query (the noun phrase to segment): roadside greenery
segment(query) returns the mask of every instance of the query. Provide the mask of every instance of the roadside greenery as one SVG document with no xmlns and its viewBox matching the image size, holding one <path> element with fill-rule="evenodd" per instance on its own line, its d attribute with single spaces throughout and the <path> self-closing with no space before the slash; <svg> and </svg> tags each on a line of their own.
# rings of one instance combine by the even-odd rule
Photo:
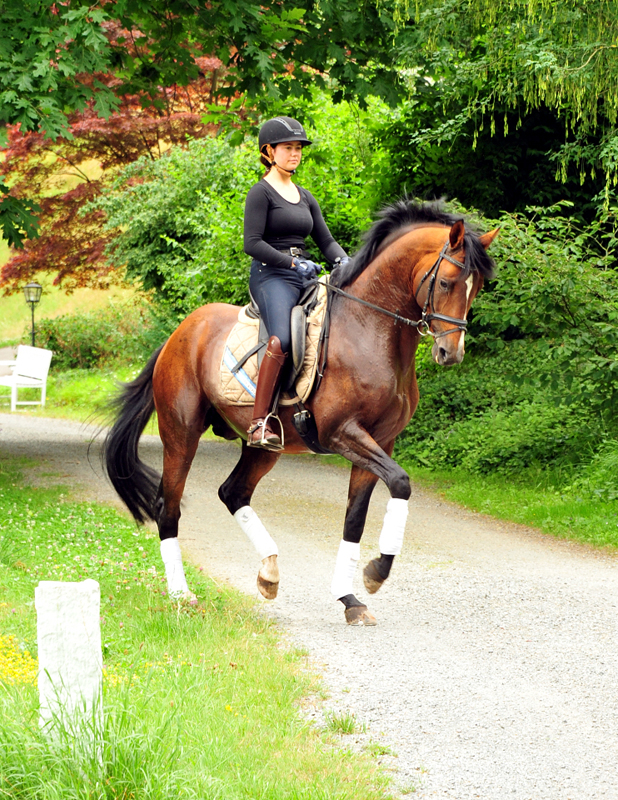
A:
<svg viewBox="0 0 618 800">
<path fill-rule="evenodd" d="M 132 302 L 111 303 L 106 307 L 94 311 L 43 319 L 37 324 L 37 346 L 52 350 L 54 354 L 54 371 L 61 372 L 72 369 L 87 369 L 116 362 L 127 364 L 143 360 L 165 339 L 165 333 L 158 324 L 151 305 L 137 296 Z"/>
<path fill-rule="evenodd" d="M 249 259 L 243 248 L 244 203 L 247 192 L 263 173 L 254 139 L 235 147 L 222 137 L 191 141 L 185 149 L 176 148 L 158 162 L 144 157 L 122 171 L 111 190 L 90 207 L 105 211 L 108 228 L 117 234 L 107 252 L 118 268 L 126 268 L 127 277 L 154 294 L 155 303 L 177 322 L 204 302 L 247 302 Z M 344 104 L 335 107 L 324 94 L 318 94 L 312 103 L 301 104 L 306 118 L 316 120 L 315 131 L 308 122 L 309 133 L 316 143 L 305 151 L 298 182 L 317 196 L 332 233 L 350 252 L 358 247 L 362 231 L 369 226 L 373 209 L 379 204 L 385 153 L 375 149 L 367 123 L 385 110 L 376 100 L 368 113 Z"/>
<path fill-rule="evenodd" d="M 282 645 L 272 623 L 236 592 L 216 585 L 189 565 L 187 577 L 199 600 L 196 606 L 169 602 L 156 536 L 111 509 L 70 500 L 61 487 L 35 488 L 25 485 L 20 469 L 33 466 L 2 457 L 0 466 L 0 796 L 54 800 L 62 798 L 184 798 L 233 800 L 247 797 L 334 800 L 384 798 L 386 781 L 370 757 L 328 746 L 328 736 L 304 721 L 300 707 L 304 697 L 320 690 L 301 653 Z M 101 616 L 104 668 L 104 704 L 105 724 L 102 764 L 75 763 L 71 752 L 50 745 L 38 729 L 36 680 L 37 658 L 34 588 L 40 580 L 79 580 L 93 578 L 101 584 Z"/>
</svg>

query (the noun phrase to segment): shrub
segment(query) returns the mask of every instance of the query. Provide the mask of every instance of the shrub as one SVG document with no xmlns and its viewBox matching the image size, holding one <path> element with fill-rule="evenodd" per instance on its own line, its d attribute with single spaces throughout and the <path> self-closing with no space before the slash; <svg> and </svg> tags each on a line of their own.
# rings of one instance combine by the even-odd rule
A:
<svg viewBox="0 0 618 800">
<path fill-rule="evenodd" d="M 571 485 L 564 487 L 564 492 L 571 493 L 584 491 L 592 496 L 608 502 L 618 500 L 618 486 L 617 482 L 618 468 L 618 440 L 614 439 L 603 440 L 598 451 L 593 457 L 575 477 Z"/>
<path fill-rule="evenodd" d="M 207 302 L 243 303 L 247 301 L 250 259 L 243 250 L 243 218 L 246 193 L 263 173 L 254 138 L 236 147 L 220 137 L 189 142 L 186 148 L 174 147 L 160 160 L 141 159 L 123 170 L 110 192 L 95 204 L 108 215 L 108 228 L 118 232 L 109 250 L 109 256 L 119 268 L 126 268 L 127 277 L 148 290 L 153 290 L 156 304 L 178 322 L 194 309 Z M 321 95 L 308 110 L 314 118 L 318 135 L 313 146 L 306 150 L 297 181 L 317 196 L 332 234 L 345 248 L 352 250 L 357 247 L 361 233 L 370 223 L 372 208 L 379 202 L 375 176 L 381 153 L 375 152 L 358 112 L 344 104 L 335 107 Z M 313 252 L 316 261 L 323 260 L 318 252 Z"/>
<path fill-rule="evenodd" d="M 142 303 L 134 304 L 110 304 L 107 308 L 81 314 L 66 315 L 51 319 L 42 319 L 37 326 L 37 345 L 54 351 L 53 366 L 55 370 L 81 369 L 90 368 L 114 361 L 130 362 L 142 359 L 164 340 L 165 336 L 148 306 Z"/>
</svg>

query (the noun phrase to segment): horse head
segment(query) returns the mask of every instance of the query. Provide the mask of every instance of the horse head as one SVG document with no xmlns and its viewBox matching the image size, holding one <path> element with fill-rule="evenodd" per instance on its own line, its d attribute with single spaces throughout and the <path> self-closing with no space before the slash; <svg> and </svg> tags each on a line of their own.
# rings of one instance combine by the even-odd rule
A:
<svg viewBox="0 0 618 800">
<path fill-rule="evenodd" d="M 433 252 L 420 259 L 414 271 L 413 279 L 414 297 L 421 311 L 421 325 L 419 331 L 434 336 L 432 356 L 436 363 L 446 366 L 462 362 L 465 352 L 465 333 L 467 326 L 467 316 L 473 301 L 483 285 L 485 277 L 491 276 L 491 263 L 484 254 L 498 233 L 499 229 L 480 235 L 467 230 L 463 220 L 457 220 L 449 227 L 448 238 L 437 255 Z M 439 242 L 443 242 L 443 229 L 426 228 L 427 233 Z"/>
</svg>

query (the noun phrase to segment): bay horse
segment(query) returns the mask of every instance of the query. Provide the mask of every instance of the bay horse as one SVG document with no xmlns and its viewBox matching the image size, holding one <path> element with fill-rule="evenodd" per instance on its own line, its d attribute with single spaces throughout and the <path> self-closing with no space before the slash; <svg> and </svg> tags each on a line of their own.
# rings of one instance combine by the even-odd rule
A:
<svg viewBox="0 0 618 800">
<path fill-rule="evenodd" d="M 493 263 L 486 252 L 499 230 L 481 235 L 435 203 L 419 204 L 402 199 L 383 210 L 365 237 L 363 246 L 349 264 L 335 268 L 331 276 L 333 296 L 328 357 L 322 380 L 305 404 L 315 418 L 321 446 L 348 459 L 352 464 L 346 513 L 331 591 L 343 605 L 348 624 L 377 624 L 366 605 L 353 596 L 353 580 L 371 494 L 378 479 L 384 480 L 390 494 L 379 542 L 380 556 L 367 563 L 363 581 L 369 593 L 375 593 L 388 577 L 395 556 L 401 552 L 411 490 L 408 474 L 391 458 L 395 439 L 413 417 L 419 398 L 415 369 L 415 354 L 422 334 L 434 337 L 432 356 L 442 366 L 460 363 L 463 358 L 467 314 L 485 279 L 493 276 Z M 220 368 L 226 339 L 238 316 L 238 307 L 214 302 L 191 313 L 150 359 L 138 378 L 125 385 L 115 402 L 118 415 L 104 443 L 104 462 L 112 484 L 138 523 L 150 519 L 157 523 L 170 596 L 189 596 L 177 538 L 182 493 L 201 436 L 210 426 L 218 437 L 243 440 L 239 462 L 217 493 L 255 547 L 261 560 L 257 585 L 264 598 L 273 599 L 277 594 L 279 575 L 277 546 L 249 504 L 259 481 L 274 467 L 281 453 L 247 446 L 246 436 L 253 408 L 231 405 L 220 393 Z M 163 473 L 161 477 L 138 458 L 138 440 L 154 409 L 163 445 Z M 286 454 L 310 452 L 293 425 L 292 407 L 280 408 Z"/>
</svg>

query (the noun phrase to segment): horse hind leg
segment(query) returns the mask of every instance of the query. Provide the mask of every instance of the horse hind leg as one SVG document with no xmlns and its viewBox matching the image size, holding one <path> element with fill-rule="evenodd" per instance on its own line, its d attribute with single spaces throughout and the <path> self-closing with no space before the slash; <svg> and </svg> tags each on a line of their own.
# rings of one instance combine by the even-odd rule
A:
<svg viewBox="0 0 618 800">
<path fill-rule="evenodd" d="M 254 546 L 262 562 L 257 579 L 258 591 L 267 599 L 276 599 L 280 579 L 278 563 L 278 547 L 251 506 L 250 502 L 254 491 L 261 478 L 273 468 L 279 457 L 280 453 L 248 447 L 243 440 L 241 456 L 239 461 L 231 474 L 221 486 L 218 493 L 220 498 Z"/>
<path fill-rule="evenodd" d="M 192 409 L 185 408 L 194 412 L 182 420 L 166 410 L 161 410 L 158 417 L 160 434 L 164 448 L 162 477 L 156 504 L 156 518 L 160 539 L 161 555 L 165 569 L 169 596 L 175 599 L 185 599 L 196 603 L 195 595 L 190 592 L 186 580 L 178 538 L 178 524 L 181 516 L 180 505 L 188 474 L 198 446 L 200 437 L 204 430 L 202 406 L 196 398 Z"/>
</svg>

